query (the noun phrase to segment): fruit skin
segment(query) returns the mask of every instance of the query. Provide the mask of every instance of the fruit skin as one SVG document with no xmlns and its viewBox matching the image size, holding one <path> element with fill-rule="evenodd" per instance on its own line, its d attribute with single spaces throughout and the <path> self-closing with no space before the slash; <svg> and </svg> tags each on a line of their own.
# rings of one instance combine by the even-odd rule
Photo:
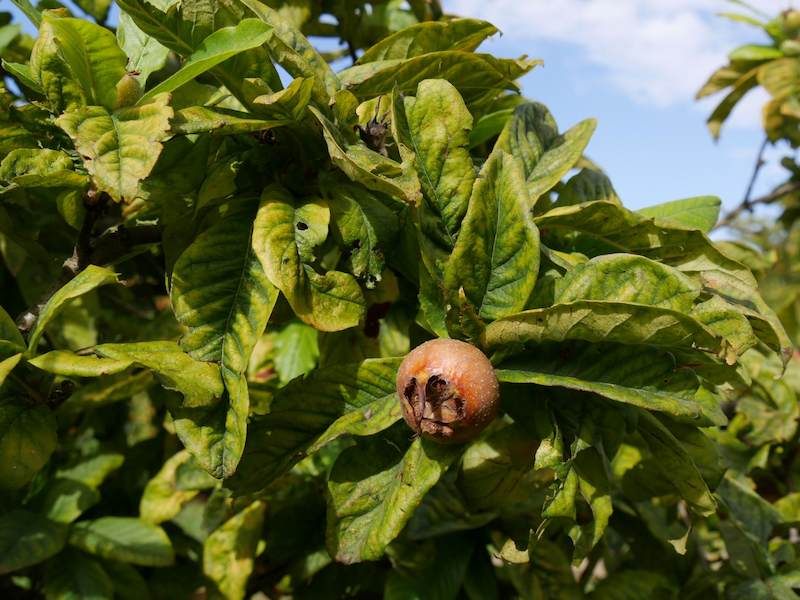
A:
<svg viewBox="0 0 800 600">
<path fill-rule="evenodd" d="M 449 339 L 435 339 L 422 344 L 410 352 L 402 362 L 397 374 L 396 388 L 405 421 L 417 434 L 441 443 L 462 443 L 473 439 L 496 417 L 499 406 L 499 385 L 492 366 L 486 356 L 477 348 L 465 342 Z"/>
<path fill-rule="evenodd" d="M 785 29 L 788 35 L 796 35 L 800 29 L 800 10 L 787 10 L 782 15 Z"/>
<path fill-rule="evenodd" d="M 124 74 L 116 85 L 116 95 L 115 108 L 122 108 L 134 105 L 141 97 L 143 93 L 142 87 L 136 76 L 138 75 L 137 71 Z"/>
</svg>

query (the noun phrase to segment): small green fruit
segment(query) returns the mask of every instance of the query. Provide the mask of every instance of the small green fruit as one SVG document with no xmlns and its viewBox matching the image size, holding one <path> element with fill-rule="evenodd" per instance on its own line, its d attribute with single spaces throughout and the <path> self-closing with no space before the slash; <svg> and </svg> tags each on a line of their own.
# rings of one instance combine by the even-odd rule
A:
<svg viewBox="0 0 800 600">
<path fill-rule="evenodd" d="M 134 105 L 141 97 L 143 93 L 142 87 L 136 76 L 139 73 L 134 72 L 127 73 L 120 79 L 116 85 L 116 95 L 115 108 L 121 108 Z"/>
<path fill-rule="evenodd" d="M 788 35 L 795 35 L 800 29 L 800 10 L 787 10 L 782 14 L 784 29 Z"/>
</svg>

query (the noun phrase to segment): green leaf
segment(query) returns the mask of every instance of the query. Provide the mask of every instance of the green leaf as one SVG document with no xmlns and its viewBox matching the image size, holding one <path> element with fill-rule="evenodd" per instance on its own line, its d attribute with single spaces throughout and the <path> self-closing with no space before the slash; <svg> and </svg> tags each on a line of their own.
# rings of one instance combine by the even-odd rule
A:
<svg viewBox="0 0 800 600">
<path fill-rule="evenodd" d="M 395 600 L 452 599 L 463 597 L 458 594 L 467 575 L 471 556 L 480 551 L 472 539 L 465 535 L 453 535 L 437 538 L 435 544 L 435 555 L 408 574 L 405 570 L 394 569 L 389 573 L 382 597 L 386 600 Z M 494 572 L 490 576 L 494 580 Z"/>
<path fill-rule="evenodd" d="M 203 572 L 212 582 L 211 598 L 219 597 L 234 600 L 240 600 L 245 597 L 247 581 L 252 572 L 258 544 L 261 538 L 266 505 L 260 501 L 255 501 L 231 518 L 210 534 L 203 544 Z"/>
<path fill-rule="evenodd" d="M 158 71 L 164 67 L 167 61 L 169 50 L 153 37 L 143 32 L 126 12 L 121 12 L 116 33 L 118 44 L 128 57 L 127 71 L 140 73 L 137 78 L 144 87 L 151 73 Z"/>
<path fill-rule="evenodd" d="M 171 121 L 171 132 L 177 134 L 192 134 L 209 132 L 214 135 L 220 135 L 243 134 L 264 131 L 287 124 L 291 121 L 286 119 L 276 120 L 268 120 L 250 114 L 237 111 L 218 108 L 214 109 L 198 106 L 193 106 L 177 110 Z"/>
<path fill-rule="evenodd" d="M 105 570 L 113 582 L 115 596 L 122 600 L 151 600 L 151 595 L 146 581 L 136 568 L 128 564 L 115 561 L 104 561 L 103 565 Z"/>
<path fill-rule="evenodd" d="M 591 600 L 637 600 L 641 598 L 673 598 L 678 593 L 672 582 L 662 573 L 651 571 L 631 569 L 616 571 L 600 582 L 590 596 Z"/>
<path fill-rule="evenodd" d="M 176 474 L 179 467 L 191 460 L 191 454 L 184 450 L 175 454 L 166 461 L 156 475 L 149 480 L 143 491 L 139 506 L 140 518 L 147 523 L 156 524 L 169 520 L 178 514 L 185 503 L 189 502 L 198 492 L 197 490 L 181 490 L 177 488 L 176 479 Z"/>
<path fill-rule="evenodd" d="M 311 78 L 296 77 L 287 88 L 273 93 L 256 96 L 253 100 L 253 110 L 259 114 L 275 119 L 291 121 L 298 121 L 302 119 L 312 96 L 315 80 Z"/>
<path fill-rule="evenodd" d="M 587 204 L 555 208 L 534 219 L 538 227 L 546 233 L 545 242 L 549 248 L 562 248 L 571 252 L 578 251 L 591 257 L 612 252 L 624 252 L 640 255 L 672 266 L 698 280 L 706 292 L 717 294 L 747 317 L 760 339 L 783 356 L 784 361 L 789 360 L 791 343 L 775 313 L 759 295 L 755 278 L 746 267 L 729 256 L 716 246 L 699 230 L 664 222 L 656 223 L 654 219 L 631 212 L 609 202 L 594 202 Z"/>
<path fill-rule="evenodd" d="M 273 184 L 263 190 L 260 206 L 253 227 L 253 248 L 269 280 L 285 295 L 296 315 L 305 322 L 323 331 L 337 331 L 356 326 L 366 311 L 363 295 L 356 281 L 351 275 L 336 271 L 329 271 L 322 276 L 306 263 L 312 248 L 323 240 L 306 237 L 319 230 L 323 213 L 313 207 L 320 205 L 313 201 L 299 206 L 287 191 Z M 315 220 L 301 220 L 306 216 L 312 216 Z"/>
<path fill-rule="evenodd" d="M 98 491 L 80 482 L 67 479 L 56 479 L 49 483 L 45 491 L 42 500 L 40 512 L 52 521 L 65 524 L 73 522 L 84 512 L 100 501 L 100 495 Z"/>
<path fill-rule="evenodd" d="M 82 19 L 68 18 L 53 18 L 47 15 L 43 20 L 40 30 L 41 39 L 36 45 L 53 43 L 58 50 L 58 54 L 74 80 L 80 85 L 83 106 L 101 106 L 110 110 L 114 107 L 116 96 L 116 84 L 125 73 L 126 57 L 117 44 L 114 34 L 105 28 Z M 41 64 L 36 47 L 32 55 L 31 65 L 33 73 L 37 73 L 40 81 L 47 92 L 52 75 L 48 73 L 46 64 Z"/>
<path fill-rule="evenodd" d="M 596 127 L 596 120 L 586 119 L 560 136 L 554 119 L 547 108 L 539 103 L 527 103 L 517 107 L 512 117 L 496 142 L 495 151 L 501 150 L 512 155 L 521 161 L 531 204 L 535 204 L 538 198 L 553 187 L 557 183 L 572 169 L 581 157 Z"/>
<path fill-rule="evenodd" d="M 274 34 L 268 41 L 271 56 L 293 77 L 314 78 L 314 96 L 317 103 L 321 106 L 325 106 L 339 88 L 337 77 L 328 64 L 300 31 L 293 26 L 289 21 L 281 17 L 278 12 L 256 0 L 242 0 L 243 4 L 252 11 L 254 15 L 273 28 Z"/>
<path fill-rule="evenodd" d="M 172 545 L 164 530 L 159 527 L 135 518 L 125 517 L 102 517 L 96 520 L 76 522 L 72 528 L 69 540 L 70 544 L 92 554 L 102 557 L 143 566 L 167 566 L 172 564 L 174 560 Z"/>
<path fill-rule="evenodd" d="M 432 79 L 420 82 L 416 91 L 416 97 L 407 97 L 404 104 L 408 135 L 407 145 L 413 152 L 424 200 L 418 211 L 422 256 L 432 273 L 440 280 L 445 262 L 453 248 L 467 210 L 476 176 L 468 146 L 473 120 L 456 88 L 445 80 Z"/>
<path fill-rule="evenodd" d="M 613 511 L 611 492 L 611 485 L 608 479 L 606 468 L 607 462 L 601 451 L 594 447 L 589 447 L 581 450 L 573 457 L 572 464 L 574 469 L 578 476 L 578 491 L 589 506 L 593 517 L 589 522 L 577 523 L 570 528 L 569 535 L 574 545 L 573 560 L 580 560 L 587 557 L 591 551 L 602 539 Z"/>
<path fill-rule="evenodd" d="M 397 537 L 426 493 L 431 488 L 460 453 L 460 447 L 446 446 L 416 438 L 404 452 L 384 434 L 361 439 L 338 456 L 328 479 L 329 500 L 327 521 L 326 542 L 330 554 L 339 562 L 350 563 L 380 559 L 387 545 Z M 405 434 L 405 425 L 400 424 L 398 430 Z"/>
<path fill-rule="evenodd" d="M 724 504 L 730 519 L 736 522 L 738 526 L 761 545 L 765 547 L 772 536 L 773 528 L 783 520 L 779 510 L 768 502 L 752 489 L 745 486 L 745 480 L 735 478 L 734 474 L 728 473 L 717 488 L 717 494 Z"/>
<path fill-rule="evenodd" d="M 63 525 L 55 523 L 40 515 L 24 510 L 12 510 L 0 515 L 0 575 L 39 563 L 57 554 L 65 546 L 67 530 Z"/>
<path fill-rule="evenodd" d="M 395 378 L 400 359 L 374 359 L 355 364 L 333 366 L 314 370 L 308 376 L 294 380 L 276 394 L 266 415 L 254 417 L 249 427 L 248 437 L 240 469 L 228 484 L 239 492 L 256 491 L 286 472 L 302 459 L 342 435 L 370 436 L 389 427 L 400 418 L 399 405 L 395 391 Z"/>
<path fill-rule="evenodd" d="M 664 220 L 708 233 L 712 230 L 716 223 L 719 215 L 721 203 L 720 198 L 713 196 L 703 196 L 668 202 L 638 210 L 638 213 L 647 217 L 653 217 L 658 220 Z"/>
<path fill-rule="evenodd" d="M 485 334 L 486 343 L 489 348 L 501 348 L 510 344 L 573 340 L 581 340 L 589 342 L 617 342 L 625 344 L 648 344 L 665 347 L 696 347 L 711 351 L 721 351 L 722 340 L 696 320 L 678 311 L 666 308 L 611 301 L 579 300 L 546 308 L 529 310 L 497 320 L 487 326 Z"/>
<path fill-rule="evenodd" d="M 499 135 L 514 112 L 514 108 L 505 108 L 483 115 L 477 119 L 469 137 L 469 145 L 470 149 L 477 147 L 489 141 L 494 137 Z"/>
<path fill-rule="evenodd" d="M 758 340 L 749 321 L 745 315 L 717 295 L 710 299 L 694 306 L 691 311 L 690 315 L 694 320 L 699 322 L 718 335 L 722 336 L 730 344 L 733 351 L 739 357 L 749 349 L 757 345 Z"/>
<path fill-rule="evenodd" d="M 730 61 L 762 61 L 783 58 L 783 53 L 777 48 L 773 46 L 747 44 L 739 47 L 730 52 L 728 56 Z"/>
<path fill-rule="evenodd" d="M 554 203 L 554 207 L 565 206 L 597 201 L 607 201 L 621 206 L 621 202 L 610 180 L 605 174 L 589 168 L 583 168 L 566 182 L 558 195 L 558 200 Z"/>
<path fill-rule="evenodd" d="M 364 52 L 355 64 L 363 64 L 376 61 L 411 58 L 432 52 L 448 50 L 470 52 L 476 49 L 482 41 L 498 32 L 497 28 L 487 22 L 475 19 L 454 19 L 447 21 L 423 22 L 402 29 L 384 38 Z"/>
<path fill-rule="evenodd" d="M 193 53 L 186 60 L 181 69 L 145 93 L 139 101 L 139 105 L 146 104 L 152 100 L 159 94 L 172 91 L 224 61 L 242 52 L 260 46 L 272 36 L 272 28 L 264 23 L 257 19 L 244 19 L 234 27 L 227 27 L 219 29 L 207 37 Z"/>
<path fill-rule="evenodd" d="M 246 371 L 253 348 L 264 330 L 277 298 L 277 291 L 269 281 L 253 251 L 251 241 L 255 203 L 239 201 L 239 206 L 198 236 L 176 261 L 172 275 L 171 299 L 176 318 L 188 330 L 181 340 L 181 347 L 197 360 L 218 362 L 223 369 L 239 373 Z"/>
<path fill-rule="evenodd" d="M 44 592 L 47 600 L 111 600 L 114 596 L 114 589 L 112 581 L 99 563 L 77 551 L 68 551 L 59 555 L 58 559 L 48 563 L 45 570 L 44 579 Z"/>
<path fill-rule="evenodd" d="M 475 183 L 459 236 L 445 271 L 445 286 L 453 293 L 463 288 L 467 299 L 481 318 L 491 320 L 504 317 L 522 310 L 535 285 L 539 267 L 539 233 L 530 216 L 522 173 L 518 161 L 503 152 L 491 154 Z"/>
<path fill-rule="evenodd" d="M 102 344 L 95 347 L 95 352 L 101 356 L 119 361 L 131 361 L 154 372 L 164 387 L 184 394 L 183 406 L 205 406 L 216 403 L 223 393 L 222 382 L 218 370 L 214 365 L 194 359 L 180 349 L 176 343 L 164 341 Z"/>
<path fill-rule="evenodd" d="M 95 488 L 99 487 L 108 475 L 121 466 L 124 461 L 124 456 L 120 454 L 110 453 L 100 453 L 87 458 L 84 458 L 68 467 L 57 470 L 55 474 L 56 478 L 67 479 L 80 482 Z"/>
<path fill-rule="evenodd" d="M 23 354 L 21 353 L 17 353 L 3 360 L 0 360 L 0 386 L 2 386 L 5 380 L 8 376 L 19 363 L 22 358 Z"/>
<path fill-rule="evenodd" d="M 90 15 L 99 23 L 105 23 L 108 17 L 109 10 L 112 0 L 75 0 L 76 5 L 83 11 Z"/>
<path fill-rule="evenodd" d="M 317 108 L 309 106 L 309 110 L 313 113 L 322 126 L 324 136 L 332 162 L 353 181 L 360 183 L 369 189 L 399 198 L 411 204 L 416 204 L 420 193 L 420 184 L 411 162 L 405 160 L 399 163 L 369 148 L 362 142 L 350 144 L 336 127 Z"/>
<path fill-rule="evenodd" d="M 701 231 L 671 224 L 655 223 L 653 219 L 629 211 L 611 202 L 599 201 L 586 204 L 555 208 L 533 219 L 540 228 L 549 230 L 548 247 L 558 248 L 558 244 L 565 243 L 568 236 L 580 235 L 567 251 L 579 251 L 590 256 L 612 252 L 623 252 L 640 255 L 675 267 L 682 271 L 690 273 L 720 272 L 729 274 L 745 285 L 756 288 L 755 279 L 748 269 L 723 253 Z"/>
<path fill-rule="evenodd" d="M 236 25 L 247 16 L 244 10 L 238 3 L 230 3 L 217 0 L 211 0 L 203 5 L 202 10 L 195 5 L 178 2 L 167 2 L 156 5 L 144 0 L 119 0 L 118 5 L 135 23 L 137 27 L 166 47 L 184 57 L 192 55 L 209 35 L 221 27 Z M 210 72 L 240 102 L 249 108 L 250 99 L 246 90 L 249 80 L 258 79 L 269 89 L 279 89 L 281 85 L 279 77 L 270 59 L 266 48 L 258 47 L 246 51 L 212 68 Z"/>
<path fill-rule="evenodd" d="M 795 523 L 800 523 L 800 492 L 793 492 L 784 496 L 775 502 L 774 506 L 781 516 L 781 522 L 794 524 Z"/>
<path fill-rule="evenodd" d="M 14 321 L 8 314 L 4 308 L 0 306 L 0 352 L 2 356 L 10 353 L 14 353 L 25 348 L 25 342 L 23 337 Z"/>
<path fill-rule="evenodd" d="M 38 80 L 31 70 L 30 65 L 25 65 L 18 63 L 9 62 L 4 59 L 0 59 L 0 63 L 5 71 L 10 75 L 18 79 L 23 86 L 43 96 L 44 96 L 44 91 Z"/>
<path fill-rule="evenodd" d="M 791 589 L 798 586 L 786 585 L 781 579 L 780 574 L 765 581 L 758 579 L 753 579 L 739 582 L 729 586 L 726 590 L 727 596 L 731 600 L 794 600 L 798 595 Z"/>
<path fill-rule="evenodd" d="M 42 14 L 37 8 L 33 6 L 30 0 L 11 0 L 14 5 L 32 22 L 34 26 L 38 28 L 40 26 L 42 19 Z"/>
<path fill-rule="evenodd" d="M 93 356 L 84 356 L 61 350 L 55 350 L 29 360 L 28 363 L 40 369 L 53 374 L 71 377 L 99 377 L 105 375 L 121 373 L 133 364 L 131 360 L 122 360 L 106 359 Z"/>
<path fill-rule="evenodd" d="M 13 189 L 17 187 L 84 187 L 88 182 L 87 176 L 74 172 L 72 161 L 68 155 L 61 151 L 46 149 L 33 149 L 21 148 L 8 153 L 0 164 L 0 179 L 9 182 L 6 190 Z"/>
<path fill-rule="evenodd" d="M 278 331 L 272 333 L 271 338 L 274 350 L 274 366 L 281 383 L 287 383 L 297 377 L 310 372 L 316 367 L 319 359 L 318 334 L 314 328 L 301 323 L 294 322 L 288 324 Z"/>
<path fill-rule="evenodd" d="M 119 344 L 105 344 L 96 346 L 95 351 L 102 356 L 119 360 L 130 360 L 153 371 L 164 387 L 180 392 L 183 396 L 183 402 L 170 408 L 176 432 L 185 446 L 195 457 L 201 466 L 216 478 L 225 478 L 232 474 L 240 458 L 246 433 L 246 422 L 249 406 L 249 396 L 244 376 L 233 369 L 225 367 L 221 370 L 214 364 L 194 359 L 183 351 L 172 341 Z M 233 354 L 226 354 L 232 367 L 237 365 L 238 358 L 234 349 Z"/>
<path fill-rule="evenodd" d="M 463 493 L 471 512 L 482 511 L 491 511 L 500 512 L 503 508 L 521 500 L 531 491 L 524 486 L 524 478 L 533 468 L 536 441 L 522 426 L 514 425 L 498 428 L 485 437 L 472 443 L 465 452 L 461 462 L 458 486 Z"/>
<path fill-rule="evenodd" d="M 125 372 L 104 377 L 78 388 L 58 409 L 59 414 L 74 414 L 82 411 L 100 407 L 111 403 L 129 399 L 134 395 L 145 390 L 155 383 L 153 376 L 148 370 L 135 373 Z"/>
<path fill-rule="evenodd" d="M 647 444 L 663 476 L 672 482 L 678 492 L 696 513 L 706 516 L 713 514 L 716 509 L 716 503 L 707 485 L 688 452 L 672 434 L 655 416 L 648 414 L 641 414 L 638 423 L 638 430 Z"/>
<path fill-rule="evenodd" d="M 707 423 L 723 424 L 727 421 L 717 406 L 711 408 L 700 404 L 694 397 L 699 385 L 696 375 L 688 369 L 677 364 L 671 353 L 644 346 L 624 346 L 620 345 L 572 343 L 537 347 L 535 351 L 501 364 L 496 372 L 499 381 L 511 383 L 529 383 L 550 387 L 558 387 L 594 393 L 613 401 L 628 404 L 649 410 L 663 412 L 698 424 Z"/>
<path fill-rule="evenodd" d="M 413 94 L 420 82 L 426 79 L 445 79 L 459 90 L 468 106 L 493 98 L 505 90 L 519 91 L 519 86 L 514 81 L 542 62 L 524 57 L 517 59 L 499 59 L 487 54 L 477 54 L 458 51 L 439 51 L 404 59 L 381 60 L 351 67 L 339 73 L 339 79 L 343 88 L 349 90 L 361 100 L 392 93 L 395 86 L 400 93 Z"/>
<path fill-rule="evenodd" d="M 171 411 L 176 433 L 187 449 L 195 458 L 200 466 L 217 479 L 223 479 L 231 476 L 235 471 L 243 452 L 247 430 L 247 419 L 249 407 L 249 392 L 245 375 L 223 368 L 222 375 L 226 394 L 223 400 L 209 405 L 192 405 L 185 402 L 179 406 L 172 406 Z"/>
<path fill-rule="evenodd" d="M 48 324 L 69 301 L 103 285 L 117 283 L 118 279 L 116 273 L 108 269 L 93 265 L 89 265 L 65 285 L 53 294 L 41 310 L 35 325 L 29 336 L 28 343 L 28 354 L 35 353 L 38 343 Z"/>
<path fill-rule="evenodd" d="M 554 302 L 559 303 L 567 303 L 579 300 L 602 300 L 618 302 L 633 303 L 665 308 L 685 313 L 690 311 L 701 290 L 691 279 L 679 271 L 661 263 L 638 256 L 626 254 L 610 254 L 596 257 L 575 267 L 556 282 Z"/>
<path fill-rule="evenodd" d="M 741 75 L 732 85 L 732 91 L 726 95 L 716 107 L 707 120 L 707 125 L 710 132 L 715 140 L 719 138 L 722 126 L 729 116 L 735 107 L 747 93 L 758 85 L 758 73 L 761 67 L 756 67 Z"/>
<path fill-rule="evenodd" d="M 0 405 L 0 488 L 17 489 L 25 486 L 47 462 L 57 446 L 56 420 L 50 410 L 44 407 L 10 402 Z"/>
<path fill-rule="evenodd" d="M 743 68 L 743 65 L 734 65 L 728 64 L 719 68 L 710 75 L 708 79 L 696 94 L 695 99 L 698 100 L 715 94 L 735 84 L 747 69 Z"/>
<path fill-rule="evenodd" d="M 330 208 L 335 232 L 341 241 L 342 247 L 348 250 L 347 264 L 351 273 L 365 283 L 367 287 L 374 287 L 381 279 L 385 264 L 385 251 L 390 248 L 389 243 L 397 234 L 400 226 L 396 215 L 384 205 L 379 197 L 358 185 L 337 181 L 323 187 L 323 192 Z"/>
<path fill-rule="evenodd" d="M 140 181 L 149 175 L 161 152 L 162 143 L 168 136 L 170 119 L 173 115 L 172 109 L 168 106 L 169 94 L 163 94 L 152 99 L 149 103 L 121 109 L 111 113 L 99 106 L 92 106 L 65 113 L 55 121 L 72 139 L 78 152 L 84 157 L 84 163 L 99 191 L 106 191 L 116 202 L 130 202 L 138 195 Z"/>
<path fill-rule="evenodd" d="M 122 465 L 124 458 L 121 454 L 99 454 L 82 460 L 68 468 L 58 470 L 42 492 L 39 512 L 46 515 L 51 520 L 62 523 L 70 523 L 77 519 L 80 515 L 100 500 L 98 488 L 107 476 Z"/>
</svg>

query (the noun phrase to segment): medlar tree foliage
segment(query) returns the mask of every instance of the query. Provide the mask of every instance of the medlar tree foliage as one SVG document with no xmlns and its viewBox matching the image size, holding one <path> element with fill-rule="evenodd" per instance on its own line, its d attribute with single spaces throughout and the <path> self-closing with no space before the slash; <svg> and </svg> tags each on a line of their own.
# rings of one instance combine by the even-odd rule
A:
<svg viewBox="0 0 800 600">
<path fill-rule="evenodd" d="M 445 16 L 437 2 L 268 2 L 253 0 L 118 1 L 121 13 L 116 32 L 48 2 L 48 11 L 14 0 L 39 29 L 34 41 L 9 24 L 0 30 L 5 78 L 0 117 L 0 250 L 2 254 L 0 330 L 0 589 L 5 597 L 242 598 L 260 592 L 271 598 L 495 598 L 792 597 L 797 578 L 789 507 L 776 507 L 751 472 L 778 457 L 782 439 L 794 436 L 795 397 L 786 381 L 762 377 L 766 389 L 750 387 L 755 360 L 779 376 L 792 356 L 791 341 L 736 247 L 714 244 L 706 235 L 718 218 L 719 200 L 700 196 L 635 212 L 625 209 L 605 173 L 584 155 L 595 125 L 590 119 L 562 132 L 545 105 L 520 97 L 517 79 L 538 65 L 537 60 L 498 58 L 476 50 L 496 29 L 486 22 Z M 500 387 L 500 414 L 478 437 L 457 445 L 418 437 L 405 425 L 395 387 L 398 367 L 409 350 L 436 337 L 464 340 L 490 357 Z M 335 72 L 306 36 L 340 36 L 356 63 Z M 78 2 L 102 24 L 108 2 Z"/>
</svg>

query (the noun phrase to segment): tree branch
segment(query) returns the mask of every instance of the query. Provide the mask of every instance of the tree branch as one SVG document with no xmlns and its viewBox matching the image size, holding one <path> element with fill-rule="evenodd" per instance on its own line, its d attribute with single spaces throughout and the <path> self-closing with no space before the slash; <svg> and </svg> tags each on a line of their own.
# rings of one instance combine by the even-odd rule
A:
<svg viewBox="0 0 800 600">
<path fill-rule="evenodd" d="M 110 229 L 97 237 L 94 232 L 96 224 L 104 212 L 108 202 L 108 196 L 98 194 L 90 189 L 84 197 L 86 212 L 82 226 L 75 243 L 72 255 L 64 261 L 60 278 L 36 304 L 21 314 L 16 321 L 18 329 L 24 333 L 30 332 L 34 326 L 41 311 L 53 295 L 90 264 L 103 265 L 110 264 L 129 254 L 133 246 L 160 242 L 160 229 L 152 225 L 129 228 L 122 225 Z"/>
<path fill-rule="evenodd" d="M 729 212 L 715 225 L 715 229 L 727 226 L 734 222 L 744 211 L 751 212 L 757 205 L 768 204 L 772 203 L 786 196 L 795 192 L 800 191 L 800 181 L 794 181 L 785 183 L 777 188 L 772 192 L 766 195 L 750 200 L 746 203 L 744 202 Z"/>
</svg>

